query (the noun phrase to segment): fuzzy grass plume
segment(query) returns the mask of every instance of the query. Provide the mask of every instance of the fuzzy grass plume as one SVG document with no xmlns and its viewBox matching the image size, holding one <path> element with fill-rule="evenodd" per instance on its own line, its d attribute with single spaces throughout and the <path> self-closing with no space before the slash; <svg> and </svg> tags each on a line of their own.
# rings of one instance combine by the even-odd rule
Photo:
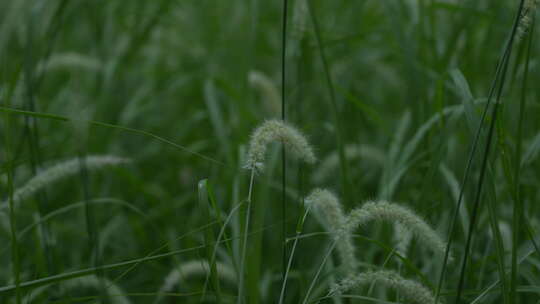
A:
<svg viewBox="0 0 540 304">
<path fill-rule="evenodd" d="M 362 286 L 369 285 L 373 283 L 382 285 L 395 290 L 406 299 L 411 302 L 422 304 L 430 304 L 435 303 L 435 298 L 432 293 L 432 292 L 418 282 L 404 278 L 395 272 L 391 271 L 382 270 L 380 271 L 368 271 L 348 277 L 332 287 L 330 291 L 331 294 L 342 294 L 354 288 Z"/>
<path fill-rule="evenodd" d="M 84 277 L 76 278 L 60 282 L 60 287 L 63 293 L 68 294 L 68 291 L 76 292 L 85 289 L 100 290 L 98 289 L 104 288 L 106 292 L 108 303 L 115 304 L 130 304 L 132 303 L 122 288 L 109 279 L 97 277 L 96 274 Z M 48 285 L 37 288 L 25 298 L 25 303 L 35 303 L 46 291 L 50 289 L 52 285 Z"/>
<path fill-rule="evenodd" d="M 15 205 L 17 205 L 23 200 L 49 185 L 67 177 L 74 175 L 80 170 L 79 158 L 73 158 L 50 167 L 43 170 L 33 177 L 23 186 L 15 190 L 13 197 Z M 129 159 L 110 155 L 94 155 L 92 156 L 88 156 L 83 160 L 85 161 L 87 170 L 94 170 L 109 166 L 124 164 L 130 161 Z M 0 210 L 6 209 L 8 206 L 8 201 L 3 201 L 0 206 Z"/>
<path fill-rule="evenodd" d="M 438 254 L 444 255 L 446 245 L 439 235 L 421 218 L 408 208 L 384 201 L 377 202 L 367 202 L 362 206 L 351 211 L 347 219 L 345 230 L 347 232 L 351 232 L 357 228 L 373 220 L 384 221 L 401 224 L 404 228 L 412 232 L 418 238 L 421 243 Z"/>
<path fill-rule="evenodd" d="M 524 36 L 528 33 L 532 25 L 535 14 L 538 6 L 540 2 L 540 0 L 525 0 L 521 14 L 518 26 L 517 33 L 518 37 L 522 38 Z"/>
<path fill-rule="evenodd" d="M 264 168 L 265 153 L 270 142 L 278 141 L 283 143 L 283 145 L 301 160 L 311 164 L 316 162 L 316 158 L 312 148 L 303 134 L 294 127 L 279 120 L 269 120 L 265 122 L 254 131 L 251 137 L 247 159 L 245 166 L 245 168 L 261 172 Z"/>
<path fill-rule="evenodd" d="M 323 189 L 314 189 L 306 199 L 306 203 L 311 205 L 316 210 L 317 214 L 321 217 L 328 228 L 336 237 L 338 254 L 339 254 L 343 267 L 348 273 L 355 272 L 358 264 L 355 255 L 355 246 L 354 248 L 352 237 L 350 233 L 343 234 L 339 232 L 346 226 L 346 216 L 345 216 L 338 198 L 330 191 Z"/>
<path fill-rule="evenodd" d="M 293 10 L 293 15 L 291 25 L 291 37 L 297 40 L 302 40 L 302 39 L 308 31 L 309 27 L 309 10 L 307 0 L 296 0 Z"/>
<path fill-rule="evenodd" d="M 179 286 L 181 281 L 186 280 L 184 281 L 192 280 L 196 276 L 203 276 L 210 272 L 210 264 L 205 260 L 193 260 L 179 265 L 169 273 L 164 280 L 164 282 L 159 291 L 159 295 L 155 302 L 159 302 L 159 300 L 163 298 L 163 294 L 174 291 Z M 234 285 L 236 282 L 237 276 L 235 270 L 226 264 L 215 262 L 218 277 Z"/>
<path fill-rule="evenodd" d="M 273 80 L 263 73 L 259 71 L 250 71 L 248 75 L 248 81 L 251 86 L 259 91 L 261 98 L 263 102 L 262 103 L 268 114 L 273 117 L 278 117 L 281 112 L 281 100 L 280 93 L 276 85 Z"/>
<path fill-rule="evenodd" d="M 408 229 L 401 224 L 402 223 L 396 222 L 393 226 L 394 231 L 393 236 L 396 243 L 395 250 L 396 248 L 397 253 L 403 256 L 407 256 L 407 252 L 413 237 L 413 233 Z"/>
</svg>

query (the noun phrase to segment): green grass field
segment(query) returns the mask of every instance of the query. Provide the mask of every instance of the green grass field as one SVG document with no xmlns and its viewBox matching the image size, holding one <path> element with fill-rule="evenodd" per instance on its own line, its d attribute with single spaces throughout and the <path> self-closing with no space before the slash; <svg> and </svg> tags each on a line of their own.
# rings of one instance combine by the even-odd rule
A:
<svg viewBox="0 0 540 304">
<path fill-rule="evenodd" d="M 538 37 L 534 24 L 539 0 L 272 0 L 122 0 L 2 0 L 0 8 L 0 303 L 234 303 L 238 304 L 289 303 L 371 303 L 540 304 L 540 82 Z"/>
</svg>

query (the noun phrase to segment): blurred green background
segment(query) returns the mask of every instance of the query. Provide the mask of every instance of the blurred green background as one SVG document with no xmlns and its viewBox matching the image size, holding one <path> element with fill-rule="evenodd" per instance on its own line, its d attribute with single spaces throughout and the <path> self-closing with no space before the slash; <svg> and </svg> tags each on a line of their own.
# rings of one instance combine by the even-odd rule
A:
<svg viewBox="0 0 540 304">
<path fill-rule="evenodd" d="M 5 203 L 12 188 L 17 189 L 40 171 L 62 161 L 101 153 L 132 159 L 130 164 L 80 172 L 46 187 L 24 201 L 11 213 L 1 209 L 0 250 L 0 287 L 49 277 L 51 284 L 21 289 L 21 303 L 118 303 L 124 298 L 105 294 L 104 280 L 53 278 L 52 276 L 97 266 L 97 276 L 115 282 L 130 303 L 236 303 L 238 279 L 217 278 L 219 291 L 196 270 L 180 279 L 167 297 L 157 294 L 169 273 L 187 263 L 210 259 L 207 245 L 217 238 L 228 215 L 232 214 L 224 235 L 232 240 L 218 245 L 217 260 L 238 273 L 244 209 L 233 209 L 247 197 L 250 173 L 242 167 L 251 131 L 265 119 L 281 118 L 283 1 L 145 0 L 0 0 L 0 192 Z M 520 1 L 452 0 L 323 1 L 288 0 L 285 63 L 285 119 L 305 132 L 321 161 L 315 166 L 300 165 L 293 157 L 286 157 L 286 235 L 292 237 L 302 212 L 302 197 L 314 187 L 330 188 L 339 195 L 346 211 L 370 199 L 386 199 L 410 206 L 446 238 L 460 190 L 460 184 L 496 69 L 509 38 Z M 467 268 L 463 303 L 540 303 L 540 257 L 533 240 L 539 227 L 540 118 L 537 34 L 533 30 L 513 44 Z M 265 173 L 256 177 L 246 267 L 247 303 L 277 303 L 281 286 L 282 264 L 282 188 L 281 149 L 275 144 L 268 155 Z M 413 241 L 406 258 L 424 277 L 389 254 L 396 238 L 390 224 L 360 228 L 357 243 L 360 262 L 395 269 L 435 290 L 439 279 L 441 261 Z M 455 294 L 487 136 L 487 128 L 481 135 L 456 225 L 452 254 L 456 259 L 446 273 L 442 299 L 450 304 Z M 315 234 L 299 241 L 287 286 L 286 303 L 301 302 L 325 253 L 329 237 Z M 324 296 L 335 272 L 328 265 L 315 287 L 317 296 Z M 392 291 L 364 289 L 356 293 L 374 299 L 397 301 Z M 166 257 L 101 271 L 100 266 L 157 255 L 166 253 Z M 308 216 L 303 234 L 325 231 L 314 217 Z M 0 289 L 0 303 L 17 303 L 14 289 Z M 483 297 L 485 289 L 502 278 L 515 293 L 506 298 L 500 283 Z M 510 271 L 513 257 L 523 258 L 512 288 Z M 333 298 L 324 302 L 367 303 L 374 300 Z M 340 148 L 346 153 L 343 165 L 337 161 Z M 515 212 L 525 215 L 517 223 Z"/>
</svg>

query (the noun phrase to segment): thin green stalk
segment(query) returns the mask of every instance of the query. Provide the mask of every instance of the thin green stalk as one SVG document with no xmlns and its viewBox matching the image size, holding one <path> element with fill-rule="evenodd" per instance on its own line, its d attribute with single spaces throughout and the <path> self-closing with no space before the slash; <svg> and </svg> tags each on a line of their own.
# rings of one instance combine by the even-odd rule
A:
<svg viewBox="0 0 540 304">
<path fill-rule="evenodd" d="M 207 179 L 199 180 L 198 187 L 198 191 L 199 207 L 203 209 L 204 215 L 209 221 L 212 217 L 211 212 L 214 206 L 210 191 L 211 187 Z M 209 269 L 201 297 L 201 302 L 206 295 L 206 290 L 210 280 L 210 285 L 216 296 L 216 303 L 222 303 L 221 287 L 217 273 L 217 267 L 214 259 L 210 258 L 209 261 Z M 210 227 L 205 230 L 205 234 L 204 238 L 206 244 L 216 243 L 215 242 L 213 227 Z M 212 247 L 208 245 L 205 249 L 207 255 L 207 259 L 212 256 Z M 216 213 L 218 223 L 219 221 L 220 214 Z"/>
<path fill-rule="evenodd" d="M 25 108 L 31 111 L 35 111 L 36 107 L 35 98 L 38 92 L 35 73 L 35 66 L 34 51 L 36 47 L 33 42 L 34 38 L 33 35 L 35 28 L 34 23 L 37 16 L 33 11 L 29 16 L 26 41 L 24 65 L 25 101 Z M 39 152 L 40 144 L 40 139 L 38 125 L 36 119 L 30 116 L 24 116 L 24 122 L 25 132 L 30 154 L 30 168 L 33 176 L 36 175 L 41 164 L 41 160 Z M 39 226 L 42 232 L 39 235 L 42 249 L 42 253 L 45 258 L 45 274 L 47 275 L 55 272 L 55 269 L 52 258 L 50 242 L 49 229 L 47 222 Z M 38 219 L 46 212 L 45 206 L 47 206 L 47 197 L 44 189 L 35 194 L 36 212 Z"/>
<path fill-rule="evenodd" d="M 334 86 L 330 71 L 326 54 L 321 35 L 319 23 L 313 8 L 311 1 L 307 1 L 307 6 L 310 14 L 314 29 L 316 41 L 319 51 L 321 62 L 322 62 L 326 81 L 330 97 L 332 113 L 333 115 L 336 128 L 336 135 L 340 164 L 342 188 L 343 188 L 343 196 L 345 199 L 350 198 L 351 193 L 348 178 L 348 173 L 344 148 L 343 129 L 341 121 L 339 118 L 339 112 L 337 104 L 337 100 Z"/>
<path fill-rule="evenodd" d="M 529 222 L 527 218 L 526 219 L 525 217 L 524 222 L 528 237 L 529 237 L 531 242 L 533 245 L 534 249 L 535 249 L 538 256 L 540 256 L 540 248 L 535 239 L 535 235 L 536 235 Z"/>
<path fill-rule="evenodd" d="M 327 251 L 313 279 L 312 280 L 307 292 L 302 303 L 303 304 L 307 304 L 310 299 L 311 292 L 312 292 L 319 277 L 329 257 L 330 257 L 333 250 L 337 244 L 337 240 L 332 240 L 332 242 L 328 247 Z"/>
<path fill-rule="evenodd" d="M 490 178 L 489 183 L 489 196 L 487 202 L 488 211 L 489 217 L 489 221 L 491 228 L 492 233 L 495 241 L 495 250 L 497 258 L 497 263 L 499 274 L 501 278 L 501 286 L 503 298 L 503 303 L 509 303 L 510 301 L 508 289 L 509 289 L 508 284 L 506 279 L 505 268 L 505 252 L 504 243 L 502 239 L 501 232 L 499 226 L 499 222 L 495 206 L 497 205 L 496 184 L 494 178 L 493 169 L 489 167 L 488 172 Z"/>
<path fill-rule="evenodd" d="M 155 139 L 156 140 L 203 159 L 211 162 L 215 164 L 223 166 L 227 166 L 227 164 L 197 152 L 193 151 L 186 147 L 173 142 L 172 141 L 154 134 L 147 131 L 137 129 L 108 123 L 97 121 L 89 120 L 84 122 L 94 126 L 98 126 L 122 131 L 130 133 L 138 134 L 144 136 Z M 9 107 L 4 107 L 0 106 L 0 112 L 17 114 L 24 115 L 28 115 L 33 117 L 49 119 L 64 122 L 68 122 L 72 119 L 65 116 L 47 113 L 28 111 L 13 108 Z"/>
<path fill-rule="evenodd" d="M 287 213 L 286 190 L 286 152 L 285 145 L 282 145 L 281 153 L 282 157 L 282 228 L 282 285 L 285 285 L 287 264 L 286 263 L 287 257 L 287 247 L 286 243 L 287 233 Z M 282 36 L 281 59 L 281 118 L 285 123 L 286 119 L 286 58 L 287 36 L 286 38 L 287 30 L 287 22 L 288 0 L 283 0 L 282 25 Z"/>
<path fill-rule="evenodd" d="M 500 81 L 492 111 L 492 119 L 489 128 L 481 166 L 479 179 L 477 184 L 476 193 L 474 201 L 466 243 L 464 255 L 461 267 L 456 299 L 455 303 L 458 304 L 461 300 L 465 279 L 466 267 L 471 245 L 472 238 L 480 205 L 483 183 L 487 169 L 489 155 L 494 134 L 494 130 L 496 125 L 498 110 L 505 82 L 506 74 L 510 59 L 519 18 L 523 5 L 523 0 L 520 3 L 520 4 L 510 38 L 508 44 L 507 55 L 503 61 L 502 71 Z M 504 273 L 500 275 L 504 277 Z M 481 129 L 481 124 L 478 129 Z"/>
<path fill-rule="evenodd" d="M 247 207 L 245 212 L 244 229 L 242 247 L 240 264 L 239 279 L 238 288 L 237 303 L 240 304 L 244 302 L 244 288 L 245 274 L 244 272 L 246 256 L 247 248 L 247 241 L 249 229 L 251 208 L 252 202 L 252 194 L 254 182 L 255 170 L 251 169 L 251 175 L 249 185 L 247 203 Z"/>
<path fill-rule="evenodd" d="M 21 293 L 20 284 L 21 286 L 20 277 L 20 265 L 19 246 L 17 234 L 17 226 L 14 201 L 13 196 L 14 191 L 13 182 L 13 173 L 14 169 L 12 165 L 12 158 L 10 146 L 11 144 L 11 130 L 12 118 L 10 114 L 6 114 L 5 133 L 5 151 L 7 167 L 6 169 L 7 177 L 7 191 L 9 203 L 9 213 L 11 236 L 11 241 L 12 269 L 15 282 L 16 302 L 17 304 L 21 304 Z"/>
<path fill-rule="evenodd" d="M 100 253 L 99 237 L 95 222 L 93 208 L 92 208 L 89 190 L 89 178 L 85 160 L 85 153 L 81 151 L 79 154 L 80 177 L 82 188 L 84 206 L 85 221 L 87 232 L 89 249 L 91 252 L 91 260 L 92 266 L 94 266 L 96 270 L 95 274 L 100 282 L 100 303 L 107 299 L 104 281 L 103 280 L 104 273 L 101 269 L 101 265 L 102 263 Z"/>
<path fill-rule="evenodd" d="M 242 201 L 232 208 L 232 209 L 229 213 L 229 214 L 223 223 L 224 224 L 220 224 L 221 228 L 214 245 L 209 265 L 215 264 L 218 246 L 221 242 L 222 237 L 223 238 L 227 239 L 226 233 L 225 231 L 228 224 L 232 218 L 232 217 L 236 212 L 245 202 L 246 201 Z M 205 281 L 205 286 L 209 283 L 207 283 L 210 279 L 210 275 L 208 272 Z M 232 259 L 233 264 L 235 269 L 238 269 L 235 259 Z M 229 243 L 226 243 L 230 253 L 232 252 L 228 244 Z"/>
<path fill-rule="evenodd" d="M 521 0 L 517 16 L 515 20 L 510 38 L 505 48 L 504 54 L 497 64 L 495 75 L 490 88 L 487 101 L 485 106 L 469 153 L 464 175 L 461 184 L 458 201 L 453 213 L 448 232 L 448 239 L 442 266 L 437 286 L 435 303 L 437 304 L 439 299 L 442 286 L 446 272 L 450 249 L 452 245 L 454 237 L 454 230 L 463 200 L 465 189 L 469 179 L 472 167 L 472 163 L 475 155 L 482 132 L 483 126 L 487 116 L 487 113 L 491 104 L 495 90 L 500 78 L 504 79 L 505 78 L 507 63 L 509 59 L 516 30 L 520 11 L 521 11 L 523 4 L 523 0 Z M 505 285 L 503 281 L 503 289 Z M 466 250 L 466 256 L 468 250 Z M 504 282 L 504 278 L 501 278 Z"/>
<path fill-rule="evenodd" d="M 19 290 L 24 290 L 41 286 L 47 285 L 71 279 L 95 274 L 97 270 L 95 267 L 90 267 L 85 269 L 64 273 L 30 281 L 23 282 L 19 282 L 19 284 L 0 287 L 0 293 L 10 293 Z M 112 270 L 146 262 L 158 260 L 164 258 L 205 248 L 208 245 L 202 245 L 191 248 L 173 251 L 167 253 L 149 256 L 142 258 L 111 264 L 101 266 L 101 270 Z"/>
<path fill-rule="evenodd" d="M 104 271 L 130 266 L 131 267 L 112 282 L 116 282 L 128 272 L 145 262 L 152 261 L 181 254 L 199 250 L 209 245 L 216 245 L 214 244 L 207 244 L 185 249 L 172 251 L 162 254 L 155 254 L 168 246 L 170 242 L 167 243 L 152 251 L 145 257 L 112 264 L 104 265 L 100 268 Z M 89 275 L 93 275 L 96 271 L 95 267 L 64 273 L 34 280 L 20 283 L 21 290 L 25 290 L 55 283 L 70 279 Z M 197 228 L 174 239 L 173 241 L 178 241 L 188 236 L 204 230 L 213 225 L 217 224 L 219 222 L 215 221 Z M 0 287 L 0 294 L 13 292 L 17 290 L 17 285 L 7 285 L 9 286 Z M 225 243 L 230 241 L 233 239 L 225 239 L 221 242 Z"/>
<path fill-rule="evenodd" d="M 289 272 L 291 268 L 293 259 L 299 239 L 301 239 L 298 237 L 302 234 L 304 224 L 310 209 L 309 206 L 305 211 L 304 215 L 302 217 L 298 223 L 296 231 L 296 236 L 294 240 L 293 244 L 286 268 L 284 278 L 282 284 L 279 301 L 279 304 L 283 304 L 284 298 L 285 298 L 285 294 L 287 279 Z"/>
<path fill-rule="evenodd" d="M 521 185 L 520 180 L 523 143 L 523 132 L 524 112 L 526 100 L 526 96 L 530 58 L 530 54 L 531 50 L 533 33 L 530 33 L 527 38 L 527 45 L 525 62 L 525 66 L 523 74 L 523 79 L 520 99 L 518 119 L 518 129 L 517 133 L 515 159 L 514 164 L 515 168 L 514 179 L 514 203 L 512 225 L 512 230 L 513 234 L 512 241 L 511 264 L 510 289 L 510 299 L 517 299 L 518 263 L 518 249 L 520 238 L 521 225 L 524 218 Z M 534 20 L 533 24 L 531 32 L 534 32 Z"/>
<path fill-rule="evenodd" d="M 479 304 L 482 299 L 493 289 L 501 282 L 502 277 L 490 285 L 478 296 L 472 301 L 471 300 L 470 304 Z M 534 249 L 529 251 L 520 258 L 518 262 L 520 264 L 526 260 L 531 255 L 536 251 Z"/>
<path fill-rule="evenodd" d="M 50 56 L 54 47 L 58 37 L 63 24 L 64 19 L 64 15 L 67 6 L 69 2 L 68 0 L 61 0 L 56 9 L 52 19 L 53 21 L 47 32 L 45 40 L 47 44 L 46 48 L 42 56 L 42 60 L 47 60 Z M 45 68 L 40 74 L 36 76 L 35 83 L 35 88 L 38 92 L 45 77 Z"/>
</svg>

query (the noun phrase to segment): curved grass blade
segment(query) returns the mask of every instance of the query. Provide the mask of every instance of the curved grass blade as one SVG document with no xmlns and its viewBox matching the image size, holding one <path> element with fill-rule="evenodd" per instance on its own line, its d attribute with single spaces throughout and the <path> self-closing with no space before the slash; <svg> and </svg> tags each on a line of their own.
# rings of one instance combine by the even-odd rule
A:
<svg viewBox="0 0 540 304">
<path fill-rule="evenodd" d="M 119 130 L 126 132 L 131 133 L 137 134 L 152 138 L 158 141 L 166 144 L 198 157 L 211 162 L 218 165 L 225 166 L 227 165 L 222 162 L 197 152 L 191 150 L 186 147 L 173 142 L 169 140 L 154 134 L 147 131 L 132 128 L 108 123 L 97 121 L 90 120 L 85 122 L 89 124 L 97 126 Z M 0 106 L 0 112 L 17 114 L 24 115 L 28 115 L 34 117 L 49 119 L 58 121 L 67 122 L 71 121 L 69 117 L 54 114 L 28 111 L 7 107 Z"/>
</svg>

